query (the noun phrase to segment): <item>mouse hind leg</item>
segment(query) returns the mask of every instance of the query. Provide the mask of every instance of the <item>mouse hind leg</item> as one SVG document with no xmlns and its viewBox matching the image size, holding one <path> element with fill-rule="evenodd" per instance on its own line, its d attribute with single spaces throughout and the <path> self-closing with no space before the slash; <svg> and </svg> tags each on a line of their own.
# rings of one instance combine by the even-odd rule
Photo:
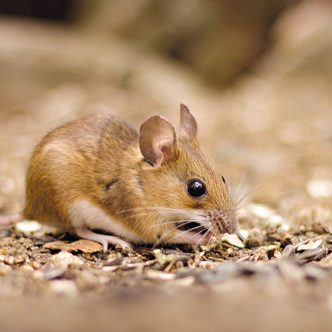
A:
<svg viewBox="0 0 332 332">
<path fill-rule="evenodd" d="M 94 229 L 98 229 L 115 234 L 114 229 L 116 222 L 102 210 L 94 204 L 86 200 L 79 200 L 72 204 L 69 208 L 69 219 L 74 230 L 74 232 L 78 237 L 98 242 L 102 244 L 105 252 L 108 248 L 108 244 L 117 245 L 121 246 L 124 250 L 132 251 L 131 245 L 127 242 L 118 237 L 99 233 L 92 231 Z"/>
<path fill-rule="evenodd" d="M 79 228 L 75 229 L 75 234 L 81 238 L 90 240 L 95 241 L 102 244 L 105 253 L 108 249 L 108 244 L 117 245 L 118 245 L 123 249 L 128 251 L 132 251 L 133 250 L 130 244 L 127 242 L 115 236 L 106 235 L 97 233 L 92 231 L 85 227 L 81 228 Z"/>
</svg>

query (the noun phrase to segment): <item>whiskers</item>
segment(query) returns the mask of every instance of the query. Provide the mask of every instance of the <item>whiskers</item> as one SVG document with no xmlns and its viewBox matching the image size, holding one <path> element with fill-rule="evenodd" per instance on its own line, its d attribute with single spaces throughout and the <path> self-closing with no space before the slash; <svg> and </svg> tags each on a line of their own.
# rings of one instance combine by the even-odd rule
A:
<svg viewBox="0 0 332 332">
<path fill-rule="evenodd" d="M 196 236 L 198 240 L 195 244 L 195 247 L 199 245 L 205 238 L 209 233 L 210 232 L 210 228 L 206 228 L 206 227 L 202 225 L 198 225 L 198 226 L 193 227 L 186 230 L 180 230 L 178 229 L 175 234 L 170 237 L 171 234 L 174 234 L 174 230 L 169 230 L 163 234 L 163 236 L 156 241 L 155 247 L 161 244 L 167 237 L 167 243 L 181 243 L 181 241 L 177 242 L 176 239 L 182 237 L 191 232 L 192 234 L 192 238 L 196 238 Z M 188 221 L 187 224 L 192 223 L 192 221 Z M 183 244 L 187 243 L 184 240 Z"/>
<path fill-rule="evenodd" d="M 251 195 L 262 185 L 264 181 L 261 181 L 248 190 L 244 191 L 243 185 L 245 176 L 243 176 L 240 181 L 236 189 L 234 193 L 233 191 L 233 195 L 235 199 L 235 209 L 237 212 L 244 207 L 245 204 L 244 203 L 247 198 Z M 243 203 L 242 204 L 242 205 L 239 204 Z"/>
<path fill-rule="evenodd" d="M 177 212 L 173 216 L 168 214 L 167 218 L 173 218 L 173 220 L 164 221 L 162 220 L 157 224 L 151 225 L 151 229 L 159 228 L 162 235 L 156 242 L 155 246 L 156 246 L 162 243 L 166 240 L 170 243 L 176 243 L 177 238 L 181 239 L 182 237 L 190 232 L 192 237 L 198 237 L 204 232 L 208 233 L 210 226 L 209 218 L 203 212 L 197 211 L 193 211 L 192 213 L 188 213 L 188 210 L 183 210 L 173 209 Z M 179 219 L 182 214 L 183 218 Z"/>
<path fill-rule="evenodd" d="M 152 237 L 157 239 L 155 246 L 159 245 L 164 242 L 174 243 L 178 237 L 180 238 L 190 232 L 190 236 L 197 237 L 197 242 L 203 242 L 210 230 L 210 223 L 209 218 L 204 211 L 200 210 L 176 208 L 172 208 L 160 206 L 146 206 L 122 210 L 115 212 L 117 216 L 129 217 L 136 219 L 142 219 L 146 218 L 151 220 L 147 227 L 148 227 L 147 233 L 151 233 Z"/>
</svg>

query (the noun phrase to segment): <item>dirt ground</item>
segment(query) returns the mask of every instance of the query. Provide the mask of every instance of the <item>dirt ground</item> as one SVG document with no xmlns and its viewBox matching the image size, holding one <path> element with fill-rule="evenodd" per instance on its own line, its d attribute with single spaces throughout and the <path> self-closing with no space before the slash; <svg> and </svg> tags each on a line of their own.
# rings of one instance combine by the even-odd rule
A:
<svg viewBox="0 0 332 332">
<path fill-rule="evenodd" d="M 2 331 L 39 331 L 143 330 L 147 331 L 180 329 L 184 331 L 213 330 L 297 331 L 330 331 L 332 307 L 332 97 L 331 93 L 332 69 L 332 10 L 315 6 L 314 2 L 282 18 L 275 28 L 275 46 L 250 74 L 226 90 L 218 91 L 206 87 L 189 72 L 178 66 L 142 52 L 117 39 L 99 37 L 53 25 L 1 19 L 0 28 L 0 213 L 18 212 L 24 204 L 24 173 L 33 147 L 49 130 L 69 120 L 95 112 L 111 112 L 137 125 L 151 114 L 160 113 L 177 122 L 179 102 L 187 103 L 198 119 L 200 139 L 203 149 L 233 186 L 234 197 L 240 200 L 239 227 L 237 234 L 224 237 L 221 242 L 195 248 L 187 246 L 135 247 L 134 253 L 121 252 L 120 248 L 110 248 L 106 254 L 93 242 L 83 242 L 35 223 L 22 223 L 13 228 L 0 230 L 0 318 Z M 300 26 L 310 11 L 313 22 L 307 29 L 300 29 L 288 16 L 295 15 Z"/>
</svg>

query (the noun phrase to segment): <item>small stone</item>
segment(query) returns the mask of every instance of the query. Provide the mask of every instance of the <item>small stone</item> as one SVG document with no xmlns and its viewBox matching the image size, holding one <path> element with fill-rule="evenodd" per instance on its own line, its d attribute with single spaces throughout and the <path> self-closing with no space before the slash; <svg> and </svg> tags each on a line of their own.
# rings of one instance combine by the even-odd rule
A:
<svg viewBox="0 0 332 332">
<path fill-rule="evenodd" d="M 321 246 L 322 242 L 322 239 L 320 239 L 316 241 L 309 241 L 308 243 L 299 245 L 296 249 L 296 251 L 303 251 L 308 250 L 315 249 Z"/>
<path fill-rule="evenodd" d="M 57 278 L 64 274 L 64 273 L 67 269 L 67 266 L 64 264 L 60 264 L 57 266 L 51 265 L 53 264 L 48 264 L 43 270 L 43 274 L 45 278 L 45 279 L 49 280 Z"/>
<path fill-rule="evenodd" d="M 284 221 L 283 217 L 277 214 L 272 214 L 272 215 L 268 217 L 267 222 L 270 225 L 276 227 L 282 225 Z"/>
<path fill-rule="evenodd" d="M 41 225 L 36 221 L 23 221 L 16 224 L 15 225 L 15 229 L 20 232 L 25 233 L 32 233 L 37 231 L 41 229 Z"/>
<path fill-rule="evenodd" d="M 316 179 L 314 179 L 309 181 L 306 185 L 306 188 L 309 195 L 314 198 L 328 198 L 332 197 L 332 180 Z"/>
<path fill-rule="evenodd" d="M 31 264 L 32 267 L 36 270 L 40 269 L 41 267 L 40 263 L 36 262 L 38 261 L 33 261 Z"/>
<path fill-rule="evenodd" d="M 146 278 L 156 280 L 167 281 L 175 279 L 175 274 L 163 272 L 155 270 L 148 270 L 146 274 L 145 273 Z"/>
<path fill-rule="evenodd" d="M 5 263 L 9 265 L 13 265 L 15 261 L 15 258 L 12 256 L 6 256 L 4 260 Z"/>
<path fill-rule="evenodd" d="M 73 297 L 78 295 L 78 291 L 76 286 L 74 282 L 70 280 L 54 280 L 49 283 L 49 288 L 52 293 L 56 295 L 63 295 Z"/>
<path fill-rule="evenodd" d="M 281 229 L 285 232 L 288 232 L 290 229 L 290 225 L 286 223 L 284 223 L 281 225 Z"/>
<path fill-rule="evenodd" d="M 244 248 L 244 244 L 236 234 L 230 234 L 226 233 L 222 238 L 221 241 L 224 242 L 225 242 L 237 248 L 243 249 Z"/>
<path fill-rule="evenodd" d="M 13 269 L 10 266 L 3 263 L 0 263 L 0 276 L 4 275 L 11 271 Z"/>
<path fill-rule="evenodd" d="M 295 247 L 292 245 L 287 245 L 283 251 L 282 255 L 285 257 L 288 257 L 295 256 Z"/>
<path fill-rule="evenodd" d="M 249 235 L 249 231 L 244 229 L 240 229 L 238 232 L 238 235 L 239 237 L 242 241 L 246 240 Z"/>
<path fill-rule="evenodd" d="M 72 265 L 82 265 L 83 263 L 81 259 L 78 257 L 68 252 L 64 251 L 52 256 L 51 259 L 54 263 L 64 264 L 65 266 Z"/>
</svg>

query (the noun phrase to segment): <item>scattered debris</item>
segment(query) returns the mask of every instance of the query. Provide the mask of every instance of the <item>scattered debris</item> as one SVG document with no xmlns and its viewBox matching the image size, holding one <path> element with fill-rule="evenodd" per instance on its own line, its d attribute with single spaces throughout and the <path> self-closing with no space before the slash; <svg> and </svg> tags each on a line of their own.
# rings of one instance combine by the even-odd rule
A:
<svg viewBox="0 0 332 332">
<path fill-rule="evenodd" d="M 101 244 L 94 241 L 86 240 L 82 239 L 77 241 L 71 242 L 66 242 L 60 241 L 50 242 L 43 245 L 44 249 L 54 250 L 58 250 L 72 252 L 77 252 L 79 251 L 85 253 L 93 253 L 100 252 L 104 249 L 103 248 Z"/>
<path fill-rule="evenodd" d="M 310 240 L 304 244 L 301 244 L 298 246 L 296 248 L 297 251 L 303 251 L 315 249 L 321 246 L 322 242 L 323 242 L 322 239 L 317 239 L 319 240 L 315 241 Z"/>
</svg>

